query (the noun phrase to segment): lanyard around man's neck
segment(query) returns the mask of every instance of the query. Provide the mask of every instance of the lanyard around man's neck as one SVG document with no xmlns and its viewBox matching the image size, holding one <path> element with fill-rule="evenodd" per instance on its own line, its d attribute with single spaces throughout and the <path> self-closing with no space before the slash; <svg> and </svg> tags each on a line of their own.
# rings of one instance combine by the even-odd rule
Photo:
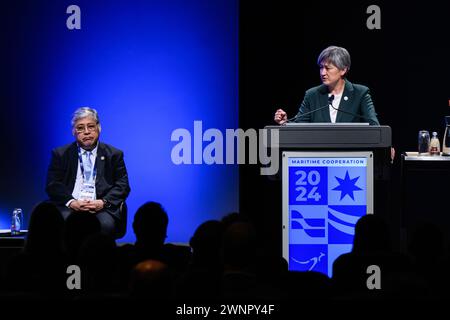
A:
<svg viewBox="0 0 450 320">
<path fill-rule="evenodd" d="M 79 145 L 78 148 L 78 155 L 80 166 L 81 173 L 83 181 L 83 182 L 85 181 L 89 182 L 87 178 L 86 180 L 85 173 L 85 171 L 83 163 L 81 149 Z M 93 181 L 95 184 L 96 174 L 97 174 L 96 161 L 94 161 L 94 165 L 93 170 L 90 181 Z M 83 149 L 86 153 L 86 154 L 89 158 L 89 153 L 93 154 L 92 153 L 92 151 L 88 151 Z M 90 157 L 89 160 L 90 162 Z"/>
</svg>

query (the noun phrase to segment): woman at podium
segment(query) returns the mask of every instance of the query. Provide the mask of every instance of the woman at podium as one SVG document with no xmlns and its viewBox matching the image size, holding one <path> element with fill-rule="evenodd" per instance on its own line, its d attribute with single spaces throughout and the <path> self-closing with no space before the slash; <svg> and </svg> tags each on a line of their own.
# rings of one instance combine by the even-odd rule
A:
<svg viewBox="0 0 450 320">
<path fill-rule="evenodd" d="M 287 114 L 284 110 L 280 109 L 277 110 L 274 117 L 275 122 L 281 125 L 287 122 L 337 123 L 348 122 L 353 122 L 368 123 L 371 125 L 379 125 L 376 112 L 370 95 L 369 88 L 365 86 L 352 83 L 345 78 L 350 69 L 351 63 L 350 55 L 345 48 L 334 46 L 330 46 L 322 51 L 317 59 L 317 63 L 320 69 L 320 76 L 322 84 L 307 90 L 298 112 L 294 118 L 288 119 Z"/>
</svg>

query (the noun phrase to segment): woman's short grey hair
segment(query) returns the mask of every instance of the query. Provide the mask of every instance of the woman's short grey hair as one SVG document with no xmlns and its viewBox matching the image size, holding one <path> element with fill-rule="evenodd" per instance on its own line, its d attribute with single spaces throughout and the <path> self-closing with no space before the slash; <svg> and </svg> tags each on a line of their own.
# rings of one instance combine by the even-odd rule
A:
<svg viewBox="0 0 450 320">
<path fill-rule="evenodd" d="M 350 53 L 344 48 L 335 46 L 329 46 L 321 52 L 317 60 L 317 64 L 320 66 L 323 62 L 327 63 L 331 63 L 341 70 L 347 69 L 347 73 L 350 69 L 351 63 Z"/>
<path fill-rule="evenodd" d="M 76 122 L 81 119 L 88 117 L 90 117 L 94 119 L 98 125 L 100 130 L 100 122 L 98 114 L 96 110 L 92 108 L 86 107 L 79 107 L 73 114 L 71 122 L 72 127 L 74 127 Z"/>
</svg>

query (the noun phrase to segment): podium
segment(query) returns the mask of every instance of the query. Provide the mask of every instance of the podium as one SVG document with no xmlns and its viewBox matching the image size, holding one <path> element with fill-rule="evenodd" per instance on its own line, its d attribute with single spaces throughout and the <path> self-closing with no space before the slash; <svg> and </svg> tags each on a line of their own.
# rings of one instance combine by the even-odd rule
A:
<svg viewBox="0 0 450 320">
<path fill-rule="evenodd" d="M 377 182 L 389 180 L 390 168 L 391 127 L 386 126 L 371 126 L 357 123 L 345 124 L 324 124 L 300 123 L 284 126 L 267 126 L 269 140 L 268 145 L 272 152 L 279 152 L 281 167 L 277 175 L 282 185 L 282 251 L 291 271 L 317 271 L 332 276 L 332 264 L 339 255 L 351 251 L 355 224 L 362 215 L 375 213 L 380 199 L 375 199 Z M 270 130 L 278 130 L 278 135 L 273 135 Z M 270 141 L 274 136 L 278 136 L 278 141 Z"/>
</svg>

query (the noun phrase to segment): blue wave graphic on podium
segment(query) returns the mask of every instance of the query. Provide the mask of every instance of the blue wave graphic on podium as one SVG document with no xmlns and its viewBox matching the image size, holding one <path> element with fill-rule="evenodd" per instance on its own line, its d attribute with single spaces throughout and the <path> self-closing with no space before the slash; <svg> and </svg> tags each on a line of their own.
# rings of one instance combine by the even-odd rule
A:
<svg viewBox="0 0 450 320">
<path fill-rule="evenodd" d="M 328 211 L 328 233 L 329 243 L 349 244 L 353 243 L 354 231 L 355 225 L 358 220 L 362 216 L 366 214 L 366 206 L 329 206 Z"/>
<path fill-rule="evenodd" d="M 325 219 L 315 218 L 306 218 L 298 211 L 292 210 L 291 215 L 292 213 L 291 230 L 298 229 L 303 229 L 306 234 L 310 237 L 316 238 L 321 237 L 325 237 Z"/>
</svg>

